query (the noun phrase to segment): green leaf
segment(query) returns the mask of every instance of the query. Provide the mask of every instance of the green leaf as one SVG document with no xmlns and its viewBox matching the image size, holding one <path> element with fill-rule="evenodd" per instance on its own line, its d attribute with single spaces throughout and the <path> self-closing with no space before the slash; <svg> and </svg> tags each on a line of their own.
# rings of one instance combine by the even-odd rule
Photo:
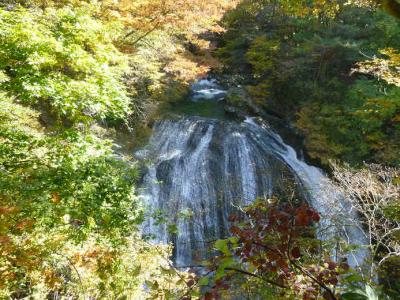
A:
<svg viewBox="0 0 400 300">
<path fill-rule="evenodd" d="M 231 255 L 231 252 L 229 251 L 228 242 L 230 241 L 226 240 L 217 240 L 214 245 L 216 249 L 220 251 L 224 254 L 227 255 Z"/>
<path fill-rule="evenodd" d="M 209 278 L 207 277 L 202 277 L 198 282 L 199 285 L 202 286 L 207 286 L 209 283 Z"/>
<path fill-rule="evenodd" d="M 167 229 L 168 233 L 173 234 L 177 234 L 178 232 L 178 228 L 176 224 L 168 224 Z"/>
<path fill-rule="evenodd" d="M 235 264 L 237 264 L 236 263 L 232 256 L 230 256 L 222 259 L 219 264 L 216 272 L 215 279 L 217 280 L 221 278 L 225 275 L 225 270 L 226 268 L 231 266 Z"/>
<path fill-rule="evenodd" d="M 366 300 L 367 298 L 363 293 L 351 292 L 347 292 L 341 295 L 341 296 L 343 300 Z"/>
</svg>

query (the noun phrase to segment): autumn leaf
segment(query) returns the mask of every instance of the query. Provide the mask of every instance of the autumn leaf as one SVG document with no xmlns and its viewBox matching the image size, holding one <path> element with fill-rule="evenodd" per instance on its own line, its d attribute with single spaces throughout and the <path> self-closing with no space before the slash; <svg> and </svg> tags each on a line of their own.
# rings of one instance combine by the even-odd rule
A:
<svg viewBox="0 0 400 300">
<path fill-rule="evenodd" d="M 300 248 L 298 247 L 296 247 L 292 249 L 291 254 L 293 258 L 297 259 L 301 257 L 301 255 Z"/>
<path fill-rule="evenodd" d="M 56 204 L 60 203 L 61 199 L 59 194 L 55 192 L 53 193 L 52 193 L 51 197 L 51 201 L 55 204 Z"/>
<path fill-rule="evenodd" d="M 17 213 L 20 209 L 14 206 L 0 206 L 0 215 L 12 214 Z"/>
<path fill-rule="evenodd" d="M 309 217 L 307 213 L 304 209 L 300 209 L 296 214 L 295 218 L 295 222 L 296 226 L 307 226 L 309 223 Z"/>
</svg>

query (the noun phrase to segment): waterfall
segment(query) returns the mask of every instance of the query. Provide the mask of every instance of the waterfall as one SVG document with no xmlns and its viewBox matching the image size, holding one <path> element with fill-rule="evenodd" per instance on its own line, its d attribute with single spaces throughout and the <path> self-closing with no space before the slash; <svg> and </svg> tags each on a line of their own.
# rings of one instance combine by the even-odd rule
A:
<svg viewBox="0 0 400 300">
<path fill-rule="evenodd" d="M 364 244 L 362 230 L 345 223 L 356 218 L 349 210 L 345 200 L 321 170 L 307 164 L 298 158 L 294 149 L 284 143 L 281 137 L 267 125 L 250 118 L 239 122 L 190 116 L 172 120 L 161 120 L 154 125 L 154 132 L 147 146 L 136 154 L 148 162 L 143 182 L 141 195 L 151 215 L 143 226 L 144 233 L 154 235 L 154 242 L 174 244 L 174 259 L 178 267 L 190 265 L 192 261 L 203 258 L 207 247 L 216 239 L 227 235 L 229 226 L 228 216 L 239 208 L 249 204 L 257 198 L 268 198 L 275 194 L 282 194 L 288 189 L 288 185 L 313 206 L 321 215 L 319 238 L 328 239 L 340 229 L 354 244 Z M 219 91 L 215 82 L 211 82 L 210 92 L 205 81 L 195 86 L 192 100 L 196 101 L 220 98 L 224 93 Z M 357 259 L 361 261 L 366 254 L 359 251 L 349 258 L 350 265 L 357 266 Z"/>
</svg>

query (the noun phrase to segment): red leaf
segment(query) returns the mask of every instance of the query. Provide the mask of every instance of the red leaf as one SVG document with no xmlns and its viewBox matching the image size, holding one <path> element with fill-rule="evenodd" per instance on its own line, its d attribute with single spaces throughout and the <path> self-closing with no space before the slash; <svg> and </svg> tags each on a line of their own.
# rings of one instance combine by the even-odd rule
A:
<svg viewBox="0 0 400 300">
<path fill-rule="evenodd" d="M 313 221 L 315 222 L 319 222 L 320 220 L 320 215 L 316 212 L 315 211 L 312 217 Z"/>
<path fill-rule="evenodd" d="M 196 282 L 192 279 L 190 279 L 187 283 L 188 287 L 192 287 L 195 283 Z"/>
<path fill-rule="evenodd" d="M 232 226 L 230 229 L 230 232 L 234 235 L 239 235 L 241 232 L 240 228 L 236 226 Z"/>
<path fill-rule="evenodd" d="M 337 285 L 338 283 L 338 282 L 337 278 L 332 278 L 328 280 L 329 283 L 333 285 Z"/>
<path fill-rule="evenodd" d="M 212 294 L 208 292 L 206 294 L 205 292 L 204 299 L 205 300 L 212 300 L 213 298 Z"/>
<path fill-rule="evenodd" d="M 309 224 L 309 217 L 306 211 L 302 209 L 299 209 L 295 217 L 295 224 L 298 226 L 308 226 Z"/>
<path fill-rule="evenodd" d="M 285 261 L 281 259 L 280 259 L 276 261 L 276 264 L 278 268 L 279 268 L 285 273 L 289 272 L 289 268 L 288 270 L 287 265 L 286 261 Z"/>
<path fill-rule="evenodd" d="M 340 266 L 342 269 L 346 271 L 349 270 L 350 267 L 349 266 L 347 263 L 341 263 Z"/>
<path fill-rule="evenodd" d="M 301 257 L 301 253 L 299 247 L 296 247 L 292 249 L 291 254 L 293 258 L 298 259 Z"/>
<path fill-rule="evenodd" d="M 334 270 L 336 268 L 337 264 L 333 262 L 328 262 L 329 268 L 330 270 Z"/>
<path fill-rule="evenodd" d="M 231 222 L 235 222 L 237 220 L 237 216 L 232 214 L 228 217 L 228 221 Z"/>
</svg>

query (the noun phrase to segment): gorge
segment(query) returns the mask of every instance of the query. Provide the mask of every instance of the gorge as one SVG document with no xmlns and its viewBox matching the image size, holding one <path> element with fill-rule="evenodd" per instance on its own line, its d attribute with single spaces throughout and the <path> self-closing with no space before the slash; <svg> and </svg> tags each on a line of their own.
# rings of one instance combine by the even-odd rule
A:
<svg viewBox="0 0 400 300">
<path fill-rule="evenodd" d="M 336 235 L 346 235 L 350 243 L 359 245 L 365 243 L 364 233 L 358 226 L 356 212 L 350 212 L 345 200 L 321 170 L 299 159 L 295 150 L 286 144 L 278 134 L 264 121 L 249 117 L 242 121 L 201 117 L 195 115 L 170 118 L 158 121 L 154 127 L 154 132 L 145 148 L 137 152 L 136 156 L 147 162 L 147 170 L 143 180 L 141 195 L 150 213 L 143 227 L 146 234 L 153 235 L 155 242 L 174 243 L 174 259 L 177 267 L 191 266 L 192 262 L 206 257 L 206 251 L 216 239 L 228 236 L 229 225 L 228 216 L 232 213 L 239 212 L 243 206 L 249 205 L 257 198 L 273 201 L 271 197 L 298 198 L 307 201 L 322 217 L 318 235 L 323 239 L 332 239 Z M 186 101 L 191 101 L 194 106 L 203 101 L 221 101 L 226 93 L 214 80 L 203 79 L 192 85 L 192 96 Z M 350 265 L 354 267 L 359 266 L 367 254 L 364 250 L 358 250 L 348 257 Z"/>
<path fill-rule="evenodd" d="M 400 299 L 400 20 L 395 8 L 399 0 L 273 0 L 62 0 L 3 0 L 0 6 L 0 299 L 33 299 L 232 300 L 236 299 L 309 300 L 341 300 Z"/>
</svg>

